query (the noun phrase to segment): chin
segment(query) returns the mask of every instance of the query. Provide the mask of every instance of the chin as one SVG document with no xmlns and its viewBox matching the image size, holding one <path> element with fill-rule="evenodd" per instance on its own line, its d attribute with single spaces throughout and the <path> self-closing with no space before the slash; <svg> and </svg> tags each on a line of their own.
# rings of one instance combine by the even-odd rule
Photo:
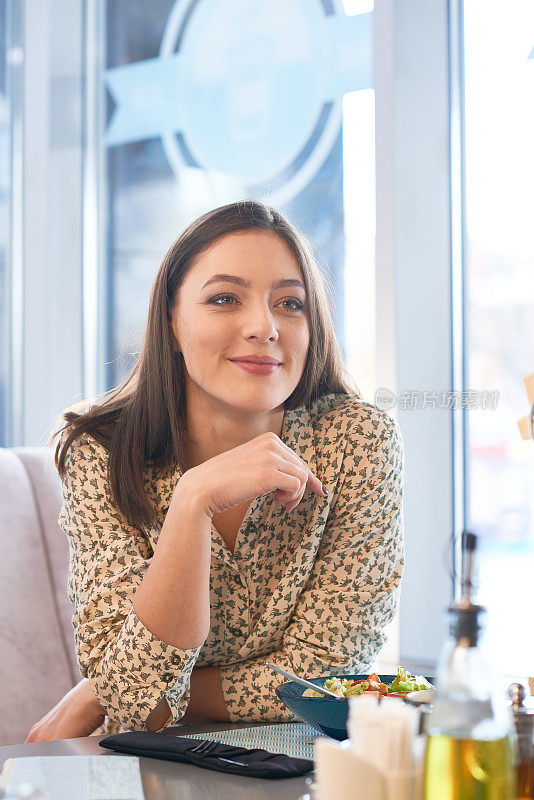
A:
<svg viewBox="0 0 534 800">
<path fill-rule="evenodd" d="M 225 401 L 232 407 L 241 409 L 245 413 L 265 413 L 270 412 L 279 407 L 285 402 L 286 396 L 280 396 L 279 392 L 275 393 L 266 391 L 253 391 L 244 389 L 236 390 L 232 397 Z"/>
</svg>

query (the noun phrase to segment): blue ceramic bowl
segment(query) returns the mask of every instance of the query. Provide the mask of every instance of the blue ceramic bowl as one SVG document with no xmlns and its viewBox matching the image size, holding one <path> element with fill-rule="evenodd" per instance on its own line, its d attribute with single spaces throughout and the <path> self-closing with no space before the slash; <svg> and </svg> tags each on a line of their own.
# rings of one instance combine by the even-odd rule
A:
<svg viewBox="0 0 534 800">
<path fill-rule="evenodd" d="M 347 723 L 349 705 L 348 700 L 337 699 L 326 697 L 302 697 L 305 687 L 295 681 L 287 681 L 276 688 L 276 694 L 295 715 L 315 729 L 320 731 L 331 738 L 342 741 L 348 738 Z M 340 675 L 336 677 L 358 680 L 366 679 L 369 673 L 361 674 Z M 310 682 L 323 687 L 325 679 L 335 677 L 330 675 L 317 678 L 310 678 Z M 388 684 L 392 682 L 397 675 L 380 675 L 382 682 Z M 430 683 L 434 683 L 434 678 L 426 678 Z"/>
</svg>

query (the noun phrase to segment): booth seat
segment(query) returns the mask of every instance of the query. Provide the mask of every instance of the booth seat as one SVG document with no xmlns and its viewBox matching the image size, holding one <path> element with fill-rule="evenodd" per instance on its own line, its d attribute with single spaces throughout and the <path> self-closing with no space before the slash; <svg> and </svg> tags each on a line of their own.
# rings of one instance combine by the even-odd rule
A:
<svg viewBox="0 0 534 800">
<path fill-rule="evenodd" d="M 62 501 L 60 480 L 54 465 L 52 449 L 28 448 L 0 449 L 0 659 L 0 745 L 23 743 L 33 724 L 51 709 L 65 693 L 81 679 L 75 655 L 72 621 L 73 607 L 67 596 L 68 539 L 57 523 Z"/>
</svg>

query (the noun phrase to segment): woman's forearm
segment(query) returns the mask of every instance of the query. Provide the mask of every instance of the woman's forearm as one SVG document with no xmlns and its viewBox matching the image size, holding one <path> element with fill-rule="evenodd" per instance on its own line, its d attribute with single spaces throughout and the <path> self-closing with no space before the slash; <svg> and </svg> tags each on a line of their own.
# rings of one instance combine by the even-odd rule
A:
<svg viewBox="0 0 534 800">
<path fill-rule="evenodd" d="M 76 685 L 76 686 L 84 689 L 84 696 L 87 704 L 87 708 L 92 717 L 98 717 L 101 715 L 105 715 L 105 710 L 100 701 L 94 692 L 89 679 L 85 678 Z"/>
<path fill-rule="evenodd" d="M 190 680 L 190 700 L 187 711 L 188 715 L 197 715 L 210 720 L 221 721 L 231 721 L 229 716 L 222 689 L 220 671 L 218 666 L 211 666 L 193 669 Z"/>
<path fill-rule="evenodd" d="M 173 495 L 161 532 L 147 571 L 134 596 L 133 605 L 137 617 L 154 636 L 175 647 L 182 649 L 192 649 L 203 644 L 209 632 L 210 616 L 211 518 L 205 513 L 195 495 L 188 491 L 186 472 Z"/>
<path fill-rule="evenodd" d="M 218 665 L 193 669 L 190 678 L 190 698 L 186 713 L 180 718 L 179 723 L 207 720 L 214 721 L 231 721 L 224 698 L 219 668 Z M 165 697 L 160 702 L 147 718 L 147 730 L 152 731 L 159 731 L 170 721 L 171 711 Z"/>
</svg>

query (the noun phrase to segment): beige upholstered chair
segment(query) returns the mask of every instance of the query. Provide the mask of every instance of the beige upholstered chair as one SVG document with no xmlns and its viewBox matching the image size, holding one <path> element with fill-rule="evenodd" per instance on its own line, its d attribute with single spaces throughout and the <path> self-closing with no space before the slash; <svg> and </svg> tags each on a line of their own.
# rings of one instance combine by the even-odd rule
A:
<svg viewBox="0 0 534 800">
<path fill-rule="evenodd" d="M 68 539 L 57 523 L 62 501 L 60 480 L 53 463 L 52 453 L 40 448 L 0 449 L 0 745 L 23 742 L 33 724 L 45 714 L 81 677 L 75 658 L 72 619 L 73 608 L 67 596 Z"/>
</svg>

